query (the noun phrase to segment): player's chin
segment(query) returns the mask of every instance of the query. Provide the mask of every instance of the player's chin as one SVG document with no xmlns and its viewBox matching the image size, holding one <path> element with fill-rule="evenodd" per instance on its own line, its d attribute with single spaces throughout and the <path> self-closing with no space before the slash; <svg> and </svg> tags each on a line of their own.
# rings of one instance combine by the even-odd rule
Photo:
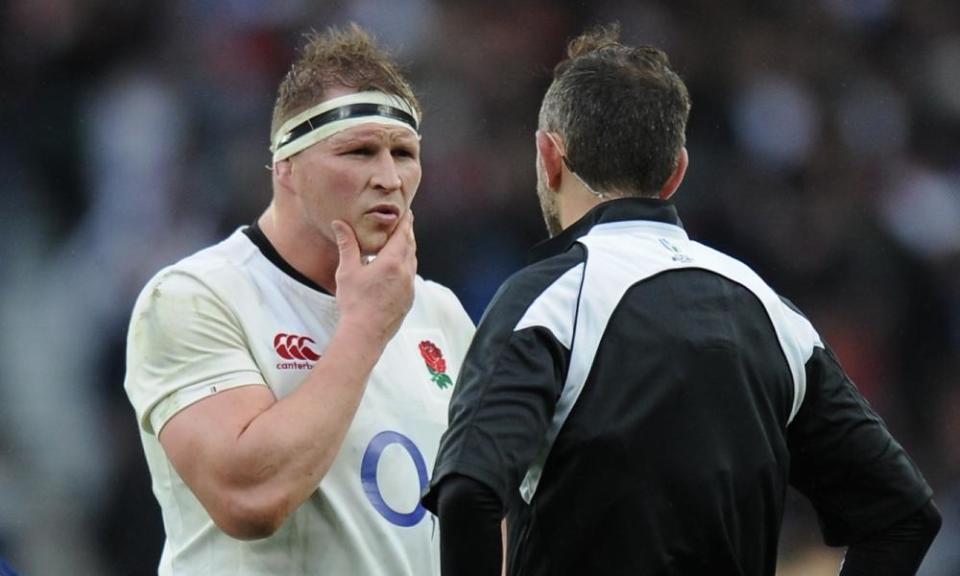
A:
<svg viewBox="0 0 960 576">
<path fill-rule="evenodd" d="M 392 230 L 389 231 L 373 229 L 366 229 L 361 231 L 358 237 L 358 241 L 362 253 L 367 254 L 376 254 L 384 247 Z"/>
</svg>

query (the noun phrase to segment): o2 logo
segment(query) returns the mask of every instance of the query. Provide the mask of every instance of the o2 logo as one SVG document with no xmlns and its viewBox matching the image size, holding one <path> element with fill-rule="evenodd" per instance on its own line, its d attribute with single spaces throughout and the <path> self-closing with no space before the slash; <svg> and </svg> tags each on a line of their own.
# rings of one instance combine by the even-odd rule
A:
<svg viewBox="0 0 960 576">
<path fill-rule="evenodd" d="M 415 508 L 409 512 L 398 511 L 390 507 L 384 499 L 379 486 L 377 474 L 378 465 L 385 449 L 394 444 L 398 444 L 406 450 L 412 460 L 418 475 L 420 489 L 418 495 L 426 489 L 429 481 L 426 463 L 422 454 L 411 439 L 395 431 L 384 431 L 376 435 L 369 444 L 362 458 L 360 474 L 363 488 L 368 499 L 375 509 L 386 519 L 393 524 L 404 527 L 410 527 L 419 523 L 427 512 L 420 503 L 418 498 Z"/>
</svg>

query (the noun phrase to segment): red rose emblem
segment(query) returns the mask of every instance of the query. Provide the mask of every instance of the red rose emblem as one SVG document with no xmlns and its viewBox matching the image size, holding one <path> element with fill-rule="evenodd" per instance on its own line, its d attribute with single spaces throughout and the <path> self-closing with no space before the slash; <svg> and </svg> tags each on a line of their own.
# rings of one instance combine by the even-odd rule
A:
<svg viewBox="0 0 960 576">
<path fill-rule="evenodd" d="M 422 341 L 419 345 L 420 351 L 429 369 L 435 372 L 442 373 L 446 371 L 446 363 L 441 351 L 435 344 L 430 341 Z"/>
<path fill-rule="evenodd" d="M 419 350 L 431 375 L 431 379 L 442 389 L 452 384 L 451 378 L 446 373 L 446 362 L 440 349 L 433 342 L 425 340 L 419 343 Z"/>
</svg>

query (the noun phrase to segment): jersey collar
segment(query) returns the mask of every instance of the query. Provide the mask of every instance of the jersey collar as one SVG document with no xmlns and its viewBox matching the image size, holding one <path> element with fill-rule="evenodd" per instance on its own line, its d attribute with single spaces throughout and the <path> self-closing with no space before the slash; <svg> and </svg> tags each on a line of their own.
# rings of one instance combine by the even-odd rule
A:
<svg viewBox="0 0 960 576">
<path fill-rule="evenodd" d="M 529 253 L 529 264 L 566 252 L 580 238 L 588 234 L 593 227 L 605 223 L 641 220 L 657 222 L 683 227 L 673 201 L 648 198 L 622 198 L 601 203 L 588 212 L 580 219 L 557 235 L 534 246 Z"/>
<path fill-rule="evenodd" d="M 315 282 L 298 271 L 284 259 L 280 255 L 260 228 L 256 221 L 248 227 L 243 228 L 243 232 L 268 260 L 286 274 L 298 282 L 312 289 L 327 295 L 332 295 L 325 289 Z"/>
</svg>

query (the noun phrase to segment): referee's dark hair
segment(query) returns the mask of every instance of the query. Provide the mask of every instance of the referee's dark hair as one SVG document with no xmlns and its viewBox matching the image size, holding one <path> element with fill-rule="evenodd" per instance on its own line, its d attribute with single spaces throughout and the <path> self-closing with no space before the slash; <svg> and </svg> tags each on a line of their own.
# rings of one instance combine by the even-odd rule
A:
<svg viewBox="0 0 960 576">
<path fill-rule="evenodd" d="M 560 134 L 565 141 L 567 159 L 571 168 L 592 188 L 612 195 L 633 196 L 655 196 L 674 170 L 685 141 L 685 130 L 690 108 L 690 100 L 686 86 L 670 65 L 667 55 L 659 49 L 649 46 L 630 47 L 621 43 L 619 24 L 594 29 L 572 40 L 568 47 L 568 58 L 555 67 L 553 81 L 544 98 L 539 115 L 539 130 Z"/>
</svg>

